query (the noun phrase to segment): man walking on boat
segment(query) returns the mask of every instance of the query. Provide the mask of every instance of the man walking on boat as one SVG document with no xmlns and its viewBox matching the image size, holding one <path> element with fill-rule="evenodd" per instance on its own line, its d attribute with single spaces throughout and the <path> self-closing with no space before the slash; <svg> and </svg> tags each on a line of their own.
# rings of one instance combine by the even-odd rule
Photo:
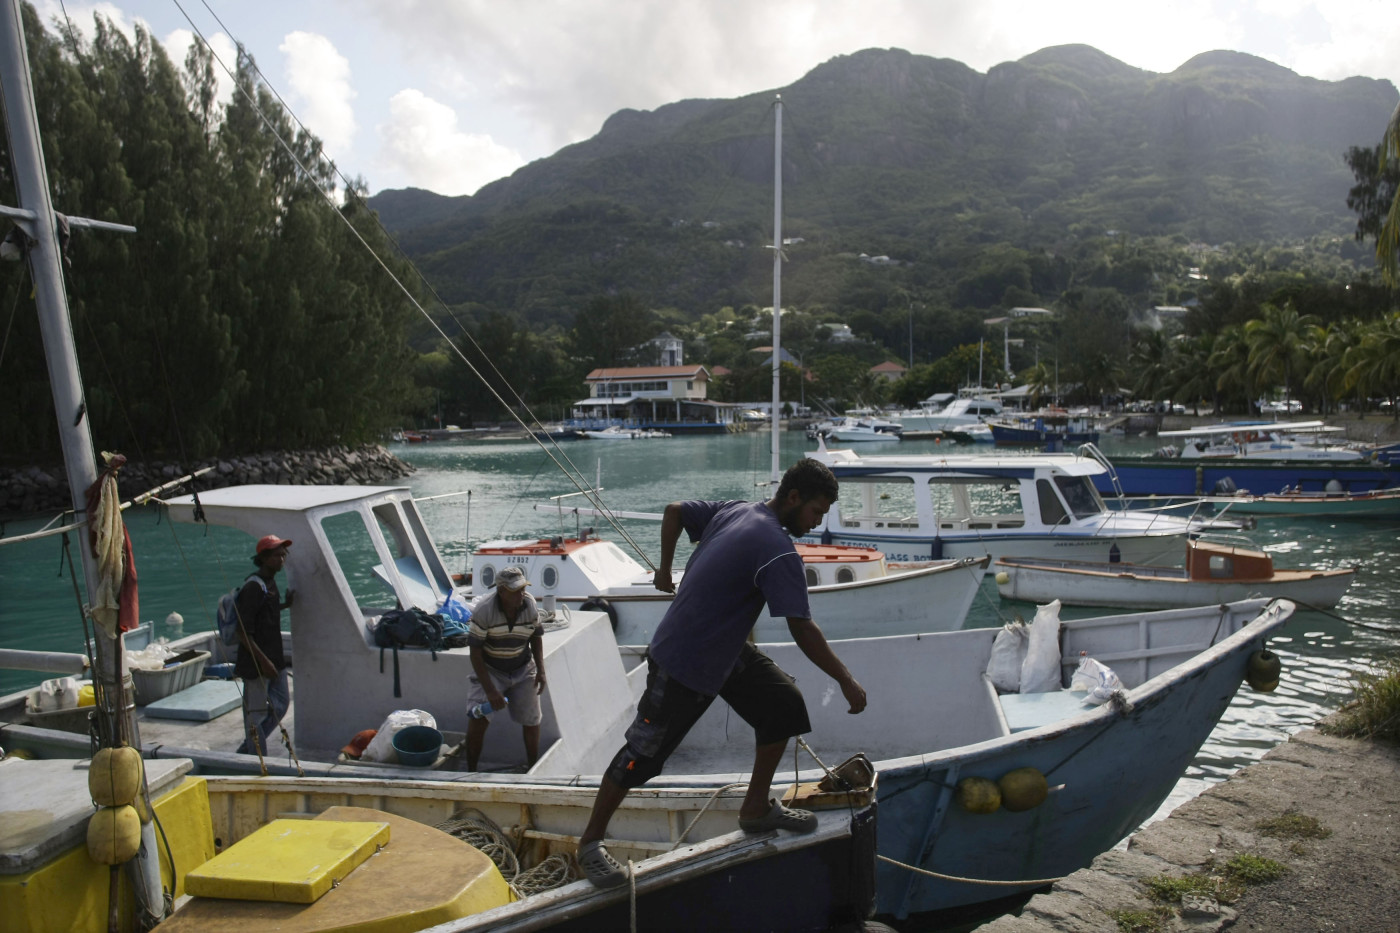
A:
<svg viewBox="0 0 1400 933">
<path fill-rule="evenodd" d="M 475 709 L 488 702 L 493 713 L 507 707 L 511 719 L 522 726 L 527 769 L 538 761 L 542 712 L 539 697 L 546 683 L 542 644 L 543 629 L 535 600 L 525 590 L 530 584 L 520 566 L 506 566 L 497 574 L 494 588 L 472 602 L 468 643 L 473 674 L 470 679 L 467 701 L 469 708 Z M 468 771 L 477 771 L 490 719 L 473 714 L 467 725 L 466 748 Z"/>
<path fill-rule="evenodd" d="M 649 648 L 647 684 L 625 742 L 604 773 L 588 824 L 580 838 L 578 861 L 595 886 L 612 887 L 627 881 L 627 871 L 602 846 L 608 823 L 628 792 L 660 773 L 665 761 L 718 695 L 755 729 L 756 750 L 748 791 L 739 812 L 739 827 L 748 833 L 784 829 L 800 833 L 816 830 L 815 814 L 786 807 L 768 797 L 773 777 L 790 738 L 811 731 L 804 700 L 792 678 L 747 640 L 765 603 L 773 616 L 785 616 L 795 643 L 818 668 L 837 681 L 853 715 L 865 709 L 866 693 L 832 651 L 810 613 L 804 566 L 791 540 L 815 528 L 838 496 L 838 482 L 827 467 L 814 459 L 802 459 L 786 472 L 773 499 L 763 502 L 693 500 L 668 504 L 662 522 L 661 561 L 653 580 L 658 590 L 676 593 L 670 572 L 676 544 L 683 528 L 698 545 L 689 560 L 680 590 L 655 632 Z"/>
<path fill-rule="evenodd" d="M 283 650 L 280 610 L 291 607 L 294 595 L 290 589 L 283 603 L 275 577 L 283 567 L 291 541 L 275 535 L 267 535 L 258 540 L 253 560 L 259 570 L 249 576 L 236 598 L 236 609 L 239 622 L 239 643 L 234 673 L 243 683 L 244 739 L 237 752 L 244 754 L 266 754 L 267 738 L 280 723 L 290 704 L 289 674 Z"/>
</svg>

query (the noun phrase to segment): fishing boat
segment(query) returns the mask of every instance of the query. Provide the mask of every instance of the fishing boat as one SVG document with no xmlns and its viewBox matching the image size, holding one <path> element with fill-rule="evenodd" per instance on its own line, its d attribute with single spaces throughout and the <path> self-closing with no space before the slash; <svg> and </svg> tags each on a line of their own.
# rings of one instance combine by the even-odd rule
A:
<svg viewBox="0 0 1400 933">
<path fill-rule="evenodd" d="M 873 906 L 874 787 L 830 794 L 811 784 L 796 791 L 791 802 L 817 813 L 818 827 L 810 836 L 785 833 L 744 834 L 735 828 L 740 797 L 703 789 L 667 788 L 633 794 L 617 813 L 608 847 L 633 868 L 629 885 L 605 892 L 584 881 L 571 860 L 594 797 L 593 788 L 530 783 L 489 785 L 432 780 L 195 775 L 188 759 L 146 761 L 152 810 L 163 831 L 162 873 L 178 905 L 159 928 L 170 933 L 239 927 L 302 930 L 490 931 L 635 929 L 659 931 L 763 928 L 790 930 L 856 929 Z M 87 858 L 88 762 L 70 759 L 0 761 L 0 820 L 32 829 L 40 812 L 50 820 L 50 831 L 38 839 L 22 833 L 0 846 L 0 894 L 6 906 L 6 929 L 30 931 L 107 930 L 108 870 Z M 771 890 L 803 879 L 804 896 L 774 898 Z"/>
<path fill-rule="evenodd" d="M 114 479 L 106 478 L 96 511 L 83 498 L 99 482 L 62 281 L 54 212 L 43 167 L 19 3 L 6 0 L 0 10 L 0 83 L 20 208 L 4 210 L 23 227 L 75 511 L 87 516 L 69 529 L 101 524 L 106 548 L 79 546 L 94 623 L 92 656 L 6 650 L 6 665 L 69 674 L 93 673 L 94 706 L 65 708 L 67 733 L 33 711 L 30 690 L 0 698 L 0 897 L 8 927 L 38 931 L 149 929 L 181 894 L 198 894 L 166 922 L 169 929 L 237 926 L 415 930 L 447 920 L 449 929 L 585 929 L 622 924 L 658 930 L 707 927 L 716 909 L 783 929 L 814 930 L 862 920 L 872 903 L 873 800 L 846 791 L 814 835 L 739 834 L 725 818 L 724 787 L 706 783 L 677 806 L 661 791 L 639 793 L 614 823 L 638 864 L 629 890 L 600 893 L 587 882 L 516 900 L 493 865 L 414 820 L 417 814 L 449 816 L 461 805 L 493 807 L 529 833 L 529 846 L 570 853 L 592 803 L 593 791 L 462 784 L 432 804 L 433 789 L 403 779 L 437 763 L 439 748 L 418 748 L 383 775 L 344 763 L 344 727 L 403 708 L 399 651 L 394 650 L 392 684 L 373 672 L 370 620 L 389 608 L 413 604 L 393 559 L 414 556 L 424 579 L 451 592 L 450 578 L 405 488 L 323 486 L 235 486 L 165 506 L 188 521 L 215 520 L 257 536 L 294 514 L 301 542 L 286 568 L 298 591 L 291 635 L 299 686 L 280 780 L 253 780 L 249 794 L 229 797 L 216 821 L 208 781 L 183 777 L 192 769 L 268 775 L 265 759 L 227 752 L 243 734 L 238 683 L 210 680 L 173 690 L 135 711 L 136 690 L 122 671 L 123 628 L 134 624 L 135 576 L 121 554 L 124 535 Z M 637 697 L 604 613 L 584 613 L 575 627 L 561 621 L 549 637 L 558 694 L 573 709 L 553 719 L 546 758 L 567 770 L 599 770 L 601 748 L 618 746 Z M 461 687 L 472 668 L 466 651 L 403 654 L 412 690 L 461 727 Z M 228 648 L 211 632 L 178 641 L 176 651 L 194 650 L 196 667 L 181 660 L 168 674 L 183 677 Z M 393 589 L 378 612 L 355 596 L 375 559 L 386 564 Z M 709 827 L 678 827 L 717 805 Z M 469 873 L 485 880 L 477 894 L 464 888 Z M 337 554 L 361 565 L 350 578 Z M 76 216 L 73 226 L 105 226 Z M 271 848 L 250 845 L 270 833 Z"/>
<path fill-rule="evenodd" d="M 1356 446 L 1337 442 L 1334 438 L 1343 431 L 1319 421 L 1284 422 L 1240 421 L 1158 433 L 1159 437 L 1184 439 L 1180 447 L 1167 447 L 1161 453 L 1186 459 L 1242 459 L 1331 462 L 1346 463 L 1369 459 L 1368 452 Z"/>
<path fill-rule="evenodd" d="M 939 411 L 928 415 L 926 420 L 927 430 L 962 431 L 1002 415 L 1004 411 L 1001 402 L 980 392 L 969 392 L 962 394 Z"/>
<path fill-rule="evenodd" d="M 1110 460 L 1090 445 L 1083 445 L 1080 451 L 1099 460 L 1111 469 L 1094 477 L 1095 487 L 1105 496 L 1195 497 L 1233 494 L 1237 492 L 1261 493 L 1292 488 L 1301 492 L 1358 493 L 1400 487 L 1400 463 L 1395 446 L 1372 448 L 1370 457 L 1333 460 L 1261 457 L 1182 457 L 1177 449 L 1168 447 L 1148 456 L 1116 455 Z"/>
<path fill-rule="evenodd" d="M 1311 518 L 1378 519 L 1392 520 L 1400 516 L 1400 487 L 1355 493 L 1316 491 L 1286 490 L 1277 493 L 1258 495 L 1240 495 L 1222 500 L 1230 511 L 1256 515 L 1294 516 Z"/>
<path fill-rule="evenodd" d="M 1065 411 L 1052 409 L 1041 412 L 1033 412 L 1011 418 L 989 419 L 986 423 L 997 446 L 1032 446 L 1048 449 L 1062 450 L 1083 443 L 1098 443 L 1099 433 L 1094 418 L 1089 415 L 1072 415 Z"/>
<path fill-rule="evenodd" d="M 867 419 L 845 418 L 833 424 L 824 435 L 833 440 L 849 443 L 896 442 L 900 440 L 900 428 L 887 421 L 882 425 Z"/>
<path fill-rule="evenodd" d="M 952 559 L 891 566 L 881 551 L 871 548 L 799 543 L 798 551 L 804 562 L 812 613 L 828 640 L 960 628 L 978 590 L 989 562 L 985 557 Z M 508 565 L 520 566 L 532 583 L 532 593 L 559 606 L 605 612 L 613 623 L 619 644 L 646 646 L 675 595 L 655 589 L 652 573 L 611 542 L 591 537 L 586 529 L 579 536 L 482 543 L 472 554 L 472 585 L 488 589 L 499 569 Z M 754 634 L 758 642 L 783 641 L 790 638 L 785 620 L 761 615 Z M 683 570 L 672 575 L 678 587 L 685 576 Z M 433 598 L 423 593 L 419 604 L 426 604 Z"/>
<path fill-rule="evenodd" d="M 652 429 L 627 428 L 617 425 L 612 425 L 606 428 L 594 430 L 590 429 L 581 430 L 577 432 L 580 437 L 593 440 L 624 440 L 668 438 L 672 435 L 665 431 Z"/>
<path fill-rule="evenodd" d="M 1002 598 L 1040 603 L 1058 599 L 1065 605 L 1109 607 L 1131 609 L 1160 609 L 1225 603 L 1256 596 L 1281 597 L 1312 608 L 1334 608 L 1355 578 L 1356 568 L 1322 569 L 1277 569 L 1269 553 L 1247 544 L 1199 538 L 1187 541 L 1184 566 L 1142 565 L 1118 562 L 1095 562 L 1022 557 L 1003 558 L 995 563 L 996 586 Z"/>
<path fill-rule="evenodd" d="M 830 450 L 822 444 L 813 456 L 826 462 L 841 483 L 842 493 L 821 524 L 803 541 L 879 548 L 891 561 L 915 561 L 954 557 L 1027 555 L 1105 561 L 1114 547 L 1124 560 L 1149 563 L 1177 553 L 1186 535 L 1202 527 L 1191 519 L 1158 513 L 1108 509 L 1091 481 L 1107 468 L 1092 458 L 1069 454 L 1004 457 L 961 455 L 862 456 L 851 450 Z"/>
</svg>

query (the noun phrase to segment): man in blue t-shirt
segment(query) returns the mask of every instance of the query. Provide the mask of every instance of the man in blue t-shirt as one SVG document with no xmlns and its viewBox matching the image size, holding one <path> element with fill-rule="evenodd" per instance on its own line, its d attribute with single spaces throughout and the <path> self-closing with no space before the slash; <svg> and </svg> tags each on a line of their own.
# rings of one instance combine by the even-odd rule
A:
<svg viewBox="0 0 1400 933">
<path fill-rule="evenodd" d="M 791 737 L 811 731 L 804 701 L 793 680 L 747 640 L 765 603 L 771 616 L 785 616 L 795 642 L 815 665 L 838 682 L 853 714 L 866 708 L 865 692 L 830 648 L 810 612 L 804 566 L 791 540 L 814 529 L 838 496 L 838 483 L 829 469 L 818 461 L 804 458 L 786 472 L 773 499 L 766 502 L 680 502 L 667 505 L 662 522 L 661 560 L 653 581 L 658 590 L 677 594 L 649 644 L 647 685 L 624 745 L 605 771 L 588 824 L 580 838 L 578 861 L 595 886 L 610 887 L 626 882 L 628 873 L 601 844 L 611 817 L 628 792 L 660 773 L 665 761 L 718 695 L 755 729 L 756 745 L 753 771 L 739 815 L 740 828 L 751 833 L 777 829 L 811 833 L 817 825 L 814 813 L 785 807 L 768 797 L 773 776 Z M 698 545 L 687 564 L 679 593 L 670 578 L 675 546 L 683 528 Z"/>
</svg>

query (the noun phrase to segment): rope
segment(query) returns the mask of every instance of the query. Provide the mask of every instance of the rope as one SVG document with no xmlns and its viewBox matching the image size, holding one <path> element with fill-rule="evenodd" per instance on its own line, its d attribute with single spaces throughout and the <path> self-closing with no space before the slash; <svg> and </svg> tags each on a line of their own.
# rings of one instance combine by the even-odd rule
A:
<svg viewBox="0 0 1400 933">
<path fill-rule="evenodd" d="M 637 922 L 636 899 L 636 872 L 634 862 L 629 857 L 628 864 L 629 892 L 629 908 L 630 922 L 629 929 L 632 933 L 636 933 L 638 927 Z"/>
<path fill-rule="evenodd" d="M 1065 876 L 1043 879 L 1031 879 L 1011 881 L 999 880 L 977 879 L 944 874 L 904 863 L 886 856 L 876 854 L 876 858 L 880 861 L 926 876 L 940 880 L 994 887 L 1025 887 L 1029 886 L 1038 887 L 1053 884 L 1063 880 Z"/>
<path fill-rule="evenodd" d="M 746 787 L 748 782 L 733 782 L 719 787 L 712 793 L 707 801 L 682 832 L 672 847 L 672 851 L 681 846 L 689 833 L 704 814 L 716 801 L 724 791 L 739 787 Z"/>
<path fill-rule="evenodd" d="M 509 839 L 499 827 L 479 810 L 467 809 L 456 813 L 443 822 L 436 824 L 436 828 L 470 844 L 491 858 L 512 888 L 520 872 L 519 860 Z"/>
<path fill-rule="evenodd" d="M 1313 605 L 1297 599 L 1291 599 L 1295 604 L 1310 611 L 1321 613 L 1346 624 L 1365 629 L 1393 635 L 1400 634 L 1400 628 L 1392 627 L 1378 626 L 1349 619 L 1329 610 Z"/>
</svg>

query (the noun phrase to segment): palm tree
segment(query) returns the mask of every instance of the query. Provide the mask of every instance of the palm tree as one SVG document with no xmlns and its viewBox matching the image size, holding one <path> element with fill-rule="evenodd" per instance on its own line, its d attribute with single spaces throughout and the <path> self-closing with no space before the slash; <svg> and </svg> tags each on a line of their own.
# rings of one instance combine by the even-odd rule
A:
<svg viewBox="0 0 1400 933">
<path fill-rule="evenodd" d="M 1307 361 L 1306 340 L 1309 328 L 1318 322 L 1310 315 L 1299 315 L 1291 300 L 1280 308 L 1271 304 L 1261 306 L 1262 318 L 1251 320 L 1244 324 L 1244 334 L 1248 349 L 1248 364 L 1251 375 L 1258 386 L 1270 386 L 1282 381 L 1285 391 L 1285 402 L 1291 398 L 1293 376 L 1304 369 Z"/>
<path fill-rule="evenodd" d="M 1348 319 L 1321 326 L 1310 327 L 1305 342 L 1310 362 L 1309 368 L 1303 379 L 1304 387 L 1318 393 L 1323 401 L 1322 414 L 1326 414 L 1346 391 L 1346 378 L 1345 353 L 1358 342 L 1358 330 L 1356 321 Z"/>
<path fill-rule="evenodd" d="M 1249 347 L 1242 327 L 1236 325 L 1222 329 L 1217 335 L 1208 358 L 1208 369 L 1218 374 L 1214 387 L 1217 400 L 1216 411 L 1220 411 L 1223 406 L 1219 403 L 1225 399 L 1243 399 L 1246 412 L 1254 391 L 1253 375 L 1249 363 Z"/>
<path fill-rule="evenodd" d="M 1042 397 L 1054 392 L 1054 375 L 1049 365 L 1044 362 L 1038 362 L 1022 375 L 1023 382 L 1027 385 L 1030 393 L 1032 406 L 1040 409 Z"/>
<path fill-rule="evenodd" d="M 1345 379 L 1348 388 L 1356 388 L 1360 394 L 1368 396 L 1380 394 L 1393 399 L 1400 390 L 1400 312 L 1392 312 L 1382 320 L 1366 326 L 1355 346 L 1346 351 L 1344 359 L 1348 367 Z M 1396 411 L 1396 417 L 1400 420 L 1400 411 Z"/>
<path fill-rule="evenodd" d="M 1192 399 L 1193 414 L 1199 414 L 1200 399 L 1210 398 L 1216 411 L 1220 411 L 1219 388 L 1216 379 L 1212 376 L 1211 359 L 1215 341 L 1209 334 L 1193 338 L 1185 337 L 1173 341 L 1175 348 L 1172 357 L 1172 366 L 1167 378 L 1166 384 L 1173 399 Z"/>
<path fill-rule="evenodd" d="M 1163 390 L 1169 385 L 1174 365 L 1176 344 L 1161 330 L 1152 330 L 1141 333 L 1133 344 L 1128 357 L 1129 371 L 1137 375 L 1132 387 L 1137 398 L 1155 399 L 1164 396 Z"/>
<path fill-rule="evenodd" d="M 1377 237 L 1376 258 L 1386 283 L 1393 287 L 1400 284 L 1400 190 L 1398 188 Z M 1400 106 L 1396 106 L 1388 123 L 1378 149 L 1378 171 L 1383 177 L 1388 159 L 1400 159 Z"/>
</svg>

